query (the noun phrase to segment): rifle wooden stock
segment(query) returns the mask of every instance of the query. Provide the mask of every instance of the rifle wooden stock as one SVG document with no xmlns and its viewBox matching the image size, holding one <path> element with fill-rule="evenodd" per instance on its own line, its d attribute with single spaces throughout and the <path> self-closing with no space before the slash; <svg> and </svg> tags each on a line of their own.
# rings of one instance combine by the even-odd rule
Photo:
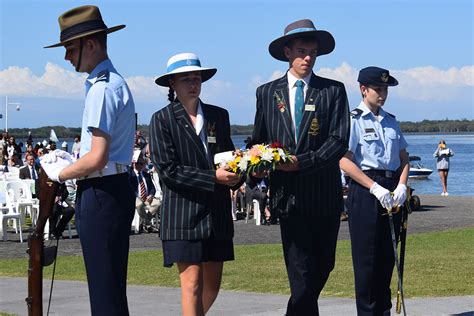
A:
<svg viewBox="0 0 474 316">
<path fill-rule="evenodd" d="M 59 188 L 60 184 L 49 179 L 43 169 L 41 167 L 39 174 L 39 212 L 35 228 L 28 238 L 28 251 L 29 257 L 28 280 L 28 296 L 25 300 L 27 304 L 29 316 L 39 316 L 43 315 L 43 306 L 42 302 L 43 298 L 43 277 L 44 255 L 44 229 L 47 221 L 51 214 L 57 192 Z"/>
</svg>

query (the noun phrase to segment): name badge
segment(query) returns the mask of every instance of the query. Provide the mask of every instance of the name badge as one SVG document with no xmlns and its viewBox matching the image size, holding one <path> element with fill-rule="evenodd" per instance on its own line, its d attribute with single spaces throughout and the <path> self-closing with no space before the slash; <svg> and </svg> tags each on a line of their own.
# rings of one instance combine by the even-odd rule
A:
<svg viewBox="0 0 474 316">
<path fill-rule="evenodd" d="M 210 143 L 216 143 L 216 137 L 214 136 L 208 136 L 207 138 L 207 142 Z"/>
<path fill-rule="evenodd" d="M 309 111 L 314 112 L 315 110 L 315 104 L 306 104 L 305 107 L 305 111 Z"/>
<path fill-rule="evenodd" d="M 375 140 L 379 138 L 377 134 L 375 133 L 366 133 L 364 135 L 363 133 L 363 138 L 366 142 L 367 141 Z"/>
</svg>

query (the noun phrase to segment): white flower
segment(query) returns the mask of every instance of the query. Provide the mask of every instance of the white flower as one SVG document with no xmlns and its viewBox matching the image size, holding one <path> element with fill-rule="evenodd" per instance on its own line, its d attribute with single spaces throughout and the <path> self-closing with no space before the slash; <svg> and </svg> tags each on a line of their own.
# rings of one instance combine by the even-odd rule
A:
<svg viewBox="0 0 474 316">
<path fill-rule="evenodd" d="M 270 162 L 273 160 L 273 156 L 272 149 L 270 148 L 266 148 L 263 152 L 261 158 L 262 160 Z"/>
<path fill-rule="evenodd" d="M 245 172 L 247 170 L 248 164 L 248 160 L 243 158 L 239 161 L 238 166 L 238 167 L 240 170 Z"/>
<path fill-rule="evenodd" d="M 278 155 L 279 153 L 280 158 L 282 161 L 286 161 L 287 159 L 287 157 L 284 150 L 281 148 L 276 149 L 278 150 Z"/>
</svg>

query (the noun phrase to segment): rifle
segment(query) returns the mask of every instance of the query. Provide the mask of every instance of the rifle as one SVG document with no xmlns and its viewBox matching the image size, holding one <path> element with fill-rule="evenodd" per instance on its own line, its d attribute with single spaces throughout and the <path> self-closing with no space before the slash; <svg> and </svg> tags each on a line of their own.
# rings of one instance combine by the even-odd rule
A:
<svg viewBox="0 0 474 316">
<path fill-rule="evenodd" d="M 40 167 L 39 178 L 39 203 L 39 213 L 35 228 L 28 238 L 28 247 L 27 252 L 29 255 L 28 282 L 28 296 L 25 300 L 27 304 L 28 312 L 28 316 L 39 316 L 43 315 L 43 293 L 42 289 L 43 285 L 43 266 L 47 266 L 54 262 L 56 255 L 57 246 L 44 247 L 44 229 L 47 221 L 51 214 L 55 200 L 56 195 L 59 188 L 60 184 L 49 179 L 44 169 Z"/>
<path fill-rule="evenodd" d="M 405 202 L 405 206 L 402 210 L 402 220 L 400 230 L 400 247 L 399 274 L 400 280 L 397 292 L 396 311 L 397 315 L 401 313 L 402 301 L 402 292 L 403 280 L 404 264 L 405 256 L 406 242 L 408 223 L 408 214 L 412 212 L 411 205 L 410 206 L 412 195 L 412 189 L 408 187 L 407 194 L 407 198 Z"/>
</svg>

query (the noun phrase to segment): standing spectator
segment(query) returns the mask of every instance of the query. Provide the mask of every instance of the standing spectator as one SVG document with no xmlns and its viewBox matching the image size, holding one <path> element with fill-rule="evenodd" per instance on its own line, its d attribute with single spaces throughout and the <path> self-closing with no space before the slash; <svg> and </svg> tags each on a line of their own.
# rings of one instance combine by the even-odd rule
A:
<svg viewBox="0 0 474 316">
<path fill-rule="evenodd" d="M 81 144 L 81 137 L 80 135 L 76 135 L 74 138 L 74 141 L 71 152 L 72 156 L 76 158 L 77 160 L 80 156 Z"/>
<path fill-rule="evenodd" d="M 293 154 L 291 163 L 277 166 L 276 170 L 270 174 L 270 206 L 279 216 L 285 263 L 290 284 L 291 296 L 287 304 L 286 315 L 318 315 L 318 298 L 334 266 L 336 245 L 340 222 L 340 213 L 343 209 L 342 191 L 340 178 L 339 159 L 346 153 L 349 130 L 349 118 L 348 103 L 345 88 L 342 83 L 315 75 L 313 69 L 317 56 L 331 53 L 335 46 L 335 40 L 329 32 L 316 29 L 311 20 L 299 20 L 285 27 L 283 36 L 273 41 L 269 47 L 269 52 L 274 58 L 288 63 L 289 68 L 284 76 L 258 87 L 256 93 L 257 100 L 254 129 L 252 139 L 256 143 L 270 143 L 278 141 Z"/>
<path fill-rule="evenodd" d="M 433 157 L 437 158 L 437 169 L 440 176 L 441 182 L 443 187 L 443 191 L 440 196 L 448 196 L 449 194 L 447 190 L 447 184 L 448 176 L 450 165 L 450 157 L 454 156 L 454 152 L 449 148 L 448 149 L 444 140 L 440 140 L 438 146 L 433 155 Z"/>
<path fill-rule="evenodd" d="M 117 71 L 109 58 L 107 48 L 107 34 L 123 29 L 126 25 L 120 25 L 108 28 L 105 24 L 98 7 L 88 5 L 71 9 L 60 16 L 58 20 L 61 31 L 61 42 L 47 47 L 65 47 L 65 59 L 71 63 L 77 72 L 88 74 L 85 84 L 85 103 L 82 124 L 82 145 L 79 159 L 63 169 L 52 167 L 48 175 L 53 181 L 63 182 L 69 179 L 77 179 L 76 225 L 82 247 L 88 283 L 92 315 L 129 315 L 126 290 L 130 227 L 133 219 L 135 197 L 129 185 L 127 167 L 132 158 L 135 108 L 133 98 L 127 83 Z M 66 156 L 63 151 L 53 151 L 52 154 Z"/>
<path fill-rule="evenodd" d="M 16 143 L 15 138 L 14 136 L 9 136 L 8 139 L 6 146 L 4 146 L 4 158 L 7 160 L 12 160 L 13 155 L 17 155 L 21 152 L 19 147 Z"/>
<path fill-rule="evenodd" d="M 1 133 L 0 136 L 0 165 L 3 165 L 5 162 L 6 156 L 5 158 L 6 143 L 6 139 L 3 137 L 6 137 L 6 133 Z"/>
<path fill-rule="evenodd" d="M 234 259 L 230 188 L 236 189 L 241 177 L 222 168 L 215 170 L 213 159 L 216 153 L 235 149 L 230 136 L 230 126 L 228 112 L 222 108 L 204 103 L 200 100 L 201 84 L 212 77 L 216 72 L 216 68 L 203 68 L 197 55 L 190 53 L 183 53 L 171 57 L 167 64 L 167 73 L 157 78 L 155 82 L 159 85 L 169 88 L 168 98 L 171 103 L 153 115 L 150 124 L 150 147 L 151 159 L 157 169 L 162 182 L 163 196 L 160 231 L 163 247 L 164 264 L 167 268 L 177 263 L 180 278 L 182 310 L 183 315 L 203 315 L 207 313 L 217 297 L 220 287 L 224 261 L 229 261 Z"/>
</svg>

